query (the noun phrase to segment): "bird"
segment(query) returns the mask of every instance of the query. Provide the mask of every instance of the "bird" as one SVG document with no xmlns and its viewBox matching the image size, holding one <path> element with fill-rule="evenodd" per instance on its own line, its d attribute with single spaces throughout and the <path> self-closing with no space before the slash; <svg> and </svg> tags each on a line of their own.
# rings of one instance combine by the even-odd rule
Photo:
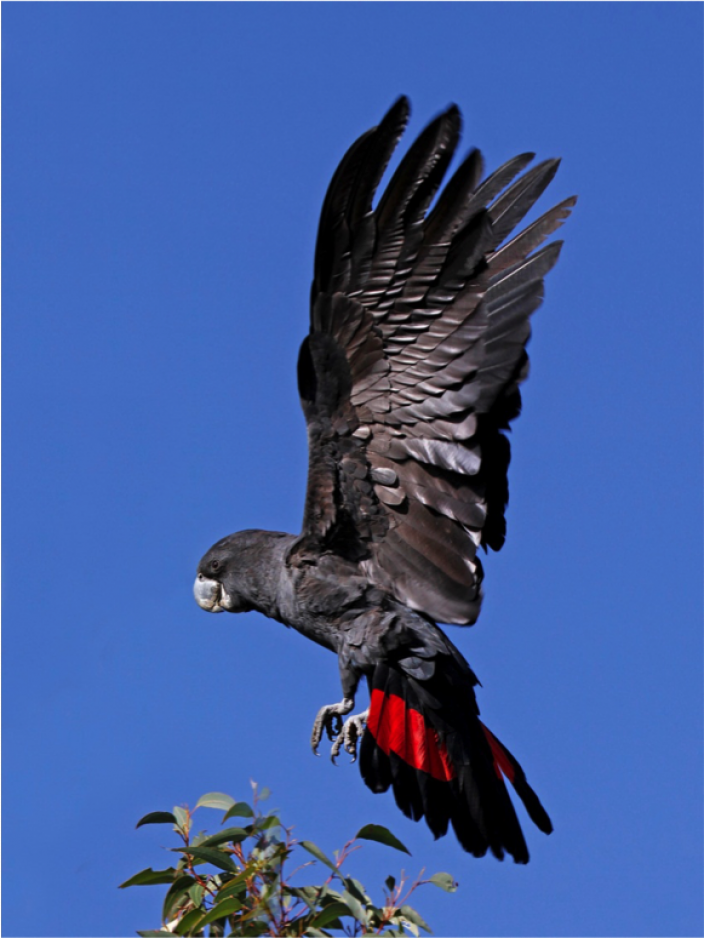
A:
<svg viewBox="0 0 704 938">
<path fill-rule="evenodd" d="M 483 157 L 474 147 L 442 185 L 461 137 L 462 115 L 454 103 L 432 120 L 409 147 L 377 200 L 377 190 L 410 117 L 410 101 L 401 95 L 377 125 L 361 135 L 344 154 L 324 198 L 315 248 L 309 332 L 300 349 L 297 366 L 298 388 L 307 428 L 309 464 L 301 533 L 243 530 L 216 542 L 199 561 L 193 594 L 208 613 L 259 611 L 337 654 L 343 700 L 320 707 L 310 741 L 316 755 L 324 732 L 332 742 L 333 761 L 344 748 L 359 765 L 363 781 L 376 794 L 391 788 L 399 809 L 412 820 L 424 819 L 436 840 L 452 828 L 464 851 L 527 864 L 530 853 L 505 781 L 509 781 L 538 829 L 550 834 L 553 825 L 517 760 L 481 720 L 474 689 L 480 683 L 462 654 L 438 625 L 472 626 L 481 608 L 483 569 L 478 550 L 500 550 L 505 540 L 510 446 L 506 433 L 521 409 L 520 385 L 527 376 L 531 316 L 543 302 L 543 279 L 556 263 L 563 242 L 543 243 L 568 217 L 577 197 L 567 198 L 516 234 L 515 230 L 552 180 L 561 161 L 551 158 L 527 169 L 535 154 L 521 153 L 484 178 Z M 364 677 L 371 695 L 368 710 L 353 715 L 358 688 Z"/>
</svg>

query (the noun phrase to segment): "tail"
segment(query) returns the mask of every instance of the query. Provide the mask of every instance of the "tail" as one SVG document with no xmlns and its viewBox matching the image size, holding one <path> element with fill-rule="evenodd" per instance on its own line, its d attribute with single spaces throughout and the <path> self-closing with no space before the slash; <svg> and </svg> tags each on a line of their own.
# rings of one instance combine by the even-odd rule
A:
<svg viewBox="0 0 704 938">
<path fill-rule="evenodd" d="M 553 825 L 514 757 L 479 720 L 472 683 L 460 668 L 435 668 L 431 679 L 422 681 L 406 674 L 398 665 L 379 663 L 370 681 L 371 703 L 360 754 L 360 770 L 365 783 L 373 792 L 384 792 L 392 785 L 397 805 L 410 819 L 419 820 L 423 817 L 436 838 L 443 836 L 451 825 L 463 849 L 479 858 L 489 850 L 500 860 L 508 852 L 517 863 L 527 863 L 530 855 L 503 778 L 508 778 L 534 822 L 544 833 L 551 833 Z"/>
</svg>

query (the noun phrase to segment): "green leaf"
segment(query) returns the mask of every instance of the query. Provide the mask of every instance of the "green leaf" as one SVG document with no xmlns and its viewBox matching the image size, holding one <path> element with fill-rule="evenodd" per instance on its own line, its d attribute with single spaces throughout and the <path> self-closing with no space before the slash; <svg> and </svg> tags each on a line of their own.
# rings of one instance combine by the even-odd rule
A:
<svg viewBox="0 0 704 938">
<path fill-rule="evenodd" d="M 368 927 L 371 931 L 371 927 L 378 927 L 381 922 L 383 914 L 382 910 L 369 902 L 367 906 L 368 921 Z"/>
<path fill-rule="evenodd" d="M 191 847 L 187 848 L 174 848 L 174 852 L 180 852 L 209 863 L 219 868 L 236 874 L 238 870 L 235 864 L 226 853 L 215 849 L 205 848 L 199 847 L 195 848 Z"/>
<path fill-rule="evenodd" d="M 136 885 L 144 885 L 164 883 L 172 883 L 177 870 L 173 868 L 155 871 L 151 867 L 139 872 L 123 883 L 117 888 L 125 888 Z"/>
<path fill-rule="evenodd" d="M 264 787 L 259 791 L 258 796 L 258 800 L 263 801 L 267 800 L 270 796 L 271 793 L 269 787 Z"/>
<path fill-rule="evenodd" d="M 257 820 L 254 825 L 254 829 L 261 831 L 267 830 L 277 826 L 282 826 L 279 818 L 274 815 L 271 815 Z"/>
<path fill-rule="evenodd" d="M 311 911 L 316 911 L 316 908 L 322 898 L 322 894 L 319 887 L 311 886 L 298 887 L 284 886 L 284 893 L 299 899 L 305 903 Z"/>
<path fill-rule="evenodd" d="M 213 905 L 213 910 L 218 909 L 220 917 L 231 915 L 243 908 L 243 903 L 235 897 L 218 897 L 214 906 Z"/>
<path fill-rule="evenodd" d="M 458 884 L 449 873 L 439 872 L 430 877 L 427 882 L 434 884 L 445 891 L 452 893 L 457 890 Z"/>
<path fill-rule="evenodd" d="M 187 913 L 180 921 L 174 930 L 177 935 L 185 935 L 190 932 L 195 932 L 199 931 L 200 920 L 204 917 L 203 911 L 199 909 L 194 909 Z"/>
<path fill-rule="evenodd" d="M 189 817 L 187 811 L 177 806 L 173 810 L 175 821 L 179 828 L 186 831 L 189 825 Z"/>
<path fill-rule="evenodd" d="M 336 865 L 313 843 L 305 840 L 300 842 L 300 845 L 320 861 L 331 869 L 336 872 L 338 871 Z"/>
<path fill-rule="evenodd" d="M 205 890 L 203 886 L 195 882 L 188 890 L 188 895 L 195 908 L 201 907 L 203 897 Z"/>
<path fill-rule="evenodd" d="M 237 827 L 231 827 L 223 830 L 206 838 L 196 846 L 205 847 L 213 846 L 228 842 L 239 843 L 246 839 L 249 835 L 247 830 Z"/>
<path fill-rule="evenodd" d="M 380 843 L 394 848 L 409 855 L 411 855 L 409 850 L 386 828 L 380 825 L 374 824 L 367 824 L 358 831 L 356 835 L 356 839 L 363 839 Z"/>
<path fill-rule="evenodd" d="M 401 915 L 407 920 L 417 926 L 424 929 L 426 932 L 431 933 L 431 929 L 415 909 L 407 905 L 402 905 L 400 911 Z"/>
<path fill-rule="evenodd" d="M 165 928 L 160 930 L 155 930 L 137 931 L 136 934 L 142 938 L 164 938 L 164 936 L 170 934 Z"/>
<path fill-rule="evenodd" d="M 367 923 L 367 914 L 365 909 L 361 902 L 348 891 L 344 891 L 342 895 L 342 901 L 349 909 L 353 917 L 366 927 Z"/>
<path fill-rule="evenodd" d="M 347 916 L 354 917 L 352 912 L 346 904 L 340 901 L 336 901 L 327 906 L 313 919 L 311 924 L 317 928 L 321 928 L 330 925 L 342 916 Z M 340 925 L 334 925 L 335 928 L 340 928 Z"/>
<path fill-rule="evenodd" d="M 222 899 L 241 893 L 246 889 L 246 884 L 244 880 L 246 874 L 242 873 L 218 891 L 216 902 L 218 902 Z"/>
<path fill-rule="evenodd" d="M 393 892 L 395 888 L 396 884 L 396 879 L 392 876 L 388 876 L 385 881 L 385 884 L 389 892 Z"/>
<path fill-rule="evenodd" d="M 195 880 L 189 875 L 181 875 L 175 881 L 165 896 L 162 911 L 162 920 L 167 921 L 171 919 L 179 902 L 184 896 L 191 886 L 195 885 Z"/>
<path fill-rule="evenodd" d="M 345 887 L 353 896 L 363 903 L 368 903 L 372 901 L 366 893 L 363 884 L 351 877 L 345 877 L 343 880 Z"/>
<path fill-rule="evenodd" d="M 227 812 L 223 818 L 222 823 L 223 823 L 231 817 L 237 816 L 250 818 L 254 816 L 254 813 L 251 807 L 245 802 L 236 802 Z"/>
<path fill-rule="evenodd" d="M 242 904 L 236 899 L 230 898 L 216 904 L 205 916 L 199 923 L 199 928 L 219 919 L 224 918 L 238 911 L 242 908 Z"/>
<path fill-rule="evenodd" d="M 176 820 L 173 814 L 169 812 L 158 811 L 149 813 L 141 818 L 136 824 L 136 828 L 149 824 L 168 823 L 175 823 Z"/>
<path fill-rule="evenodd" d="M 240 916 L 237 920 L 238 929 L 237 934 L 240 938 L 252 938 L 252 936 L 257 936 L 271 933 L 269 929 L 269 924 L 265 921 L 249 921 L 245 924 Z"/>
<path fill-rule="evenodd" d="M 235 800 L 226 794 L 218 792 L 211 792 L 202 796 L 197 802 L 195 807 L 210 807 L 228 811 L 235 805 Z"/>
<path fill-rule="evenodd" d="M 306 936 L 310 936 L 310 938 L 328 938 L 328 934 L 313 926 L 308 926 L 305 930 L 303 934 Z"/>
</svg>

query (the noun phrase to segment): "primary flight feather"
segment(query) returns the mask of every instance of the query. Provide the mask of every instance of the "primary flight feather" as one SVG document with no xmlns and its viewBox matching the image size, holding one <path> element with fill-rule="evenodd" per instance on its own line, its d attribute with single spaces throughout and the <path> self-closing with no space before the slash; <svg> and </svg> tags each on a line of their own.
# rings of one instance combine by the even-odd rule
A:
<svg viewBox="0 0 704 938">
<path fill-rule="evenodd" d="M 526 376 L 530 317 L 543 300 L 543 279 L 558 260 L 561 242 L 540 246 L 565 220 L 577 199 L 564 200 L 518 234 L 512 234 L 554 176 L 560 161 L 550 159 L 524 172 L 534 154 L 520 154 L 482 181 L 483 160 L 473 149 L 432 204 L 460 139 L 461 112 L 453 105 L 431 122 L 410 147 L 374 209 L 375 192 L 409 118 L 409 102 L 402 96 L 375 128 L 362 135 L 347 151 L 333 177 L 323 205 L 316 247 L 309 333 L 299 352 L 298 385 L 309 436 L 309 472 L 302 529 L 299 535 L 246 530 L 218 541 L 200 561 L 194 590 L 198 603 L 210 612 L 259 610 L 337 653 L 344 700 L 320 709 L 313 726 L 312 745 L 316 752 L 325 729 L 333 742 L 333 758 L 343 747 L 355 757 L 360 739 L 360 773 L 375 793 L 392 788 L 399 807 L 412 819 L 424 817 L 436 838 L 452 826 L 463 848 L 476 856 L 509 854 L 521 864 L 530 856 L 503 778 L 509 779 L 537 827 L 549 834 L 552 824 L 515 758 L 479 720 L 473 671 L 436 623 L 472 625 L 480 612 L 483 574 L 478 548 L 499 550 L 505 540 L 510 448 L 505 432 L 521 408 L 519 385 Z M 361 677 L 370 685 L 370 709 L 341 722 L 352 710 Z"/>
</svg>

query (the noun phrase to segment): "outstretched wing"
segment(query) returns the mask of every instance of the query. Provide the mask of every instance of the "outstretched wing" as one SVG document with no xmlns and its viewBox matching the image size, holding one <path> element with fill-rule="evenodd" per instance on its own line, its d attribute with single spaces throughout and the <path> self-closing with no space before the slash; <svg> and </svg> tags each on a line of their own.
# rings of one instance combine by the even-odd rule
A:
<svg viewBox="0 0 704 938">
<path fill-rule="evenodd" d="M 317 242 L 311 301 L 311 329 L 299 357 L 299 388 L 308 428 L 310 464 L 301 543 L 332 550 L 361 563 L 371 581 L 393 593 L 400 601 L 441 623 L 473 624 L 480 609 L 482 572 L 477 547 L 499 549 L 504 541 L 510 447 L 504 432 L 520 411 L 519 383 L 526 377 L 529 319 L 543 299 L 543 278 L 558 259 L 561 241 L 537 248 L 565 220 L 576 199 L 565 200 L 510 240 L 506 241 L 554 176 L 559 160 L 549 160 L 520 175 L 534 155 L 519 155 L 481 182 L 482 157 L 473 149 L 446 185 L 433 208 L 428 210 L 459 142 L 461 113 L 454 105 L 428 125 L 407 152 L 375 209 L 371 202 L 410 113 L 407 98 L 399 98 L 380 123 L 353 143 L 334 175 L 323 206 Z"/>
</svg>

